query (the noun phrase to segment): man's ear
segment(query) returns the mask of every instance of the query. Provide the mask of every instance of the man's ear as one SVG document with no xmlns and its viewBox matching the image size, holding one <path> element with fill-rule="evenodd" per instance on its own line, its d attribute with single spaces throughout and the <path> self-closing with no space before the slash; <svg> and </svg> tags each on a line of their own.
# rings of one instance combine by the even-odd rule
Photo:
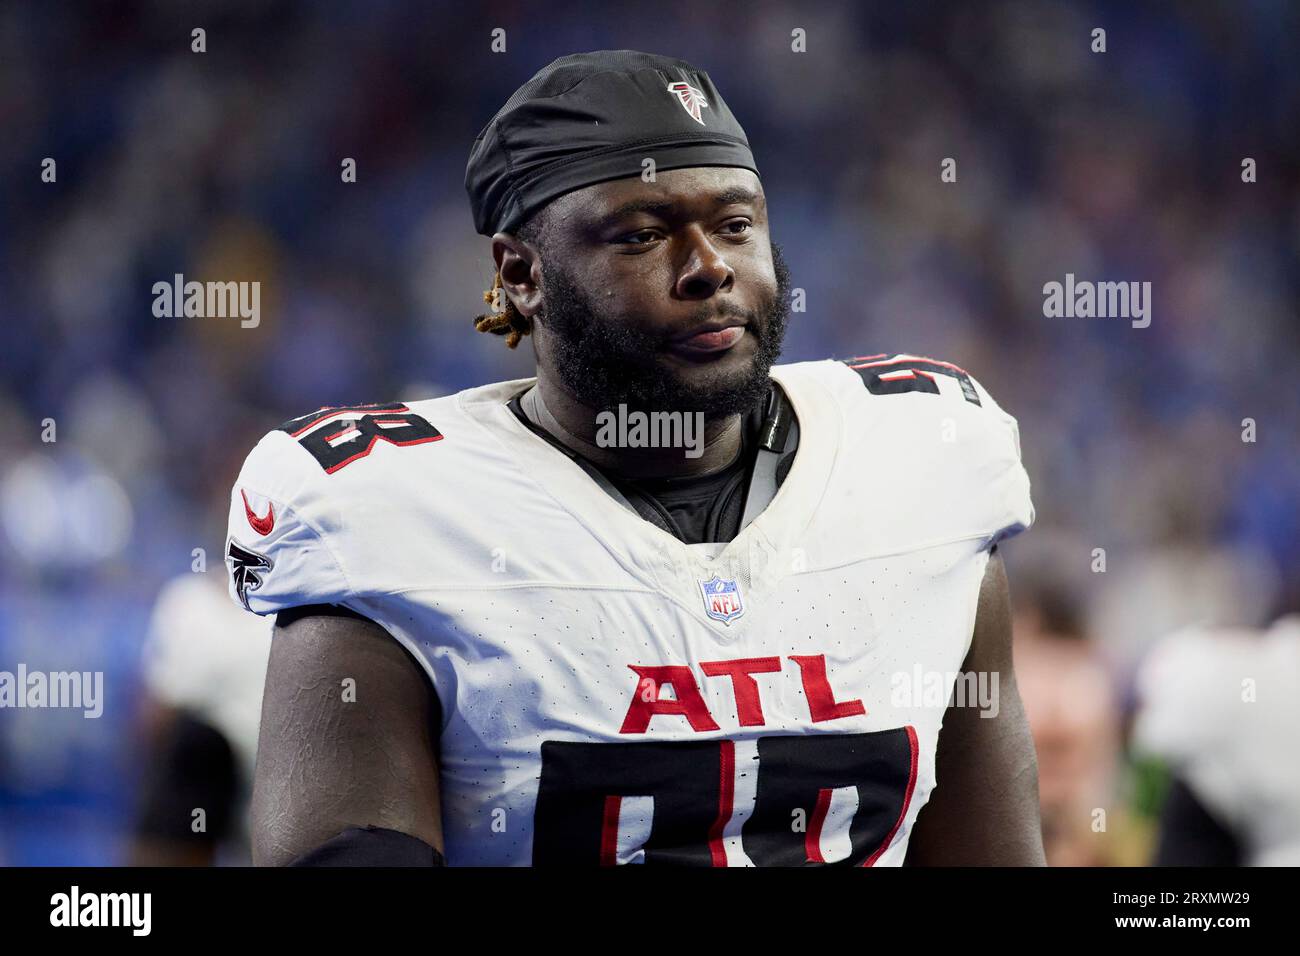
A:
<svg viewBox="0 0 1300 956">
<path fill-rule="evenodd" d="M 501 278 L 502 288 L 519 313 L 526 318 L 532 318 L 541 308 L 540 276 L 541 268 L 538 250 L 526 242 L 509 233 L 497 232 L 492 236 L 492 254 Z"/>
</svg>

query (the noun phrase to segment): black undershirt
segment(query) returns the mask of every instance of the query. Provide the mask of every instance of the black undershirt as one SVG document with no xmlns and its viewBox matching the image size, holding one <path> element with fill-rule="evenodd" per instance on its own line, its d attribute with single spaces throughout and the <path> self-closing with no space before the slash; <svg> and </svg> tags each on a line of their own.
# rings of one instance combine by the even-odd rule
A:
<svg viewBox="0 0 1300 956">
<path fill-rule="evenodd" d="M 747 482 L 757 451 L 757 439 L 766 405 L 764 400 L 744 416 L 740 449 L 734 460 L 721 470 L 704 476 L 640 479 L 631 479 L 613 474 L 589 462 L 634 504 L 655 509 L 671 532 L 685 543 L 729 542 L 739 533 Z M 510 409 L 532 431 L 553 444 L 558 440 L 528 418 L 517 396 L 509 402 Z"/>
</svg>

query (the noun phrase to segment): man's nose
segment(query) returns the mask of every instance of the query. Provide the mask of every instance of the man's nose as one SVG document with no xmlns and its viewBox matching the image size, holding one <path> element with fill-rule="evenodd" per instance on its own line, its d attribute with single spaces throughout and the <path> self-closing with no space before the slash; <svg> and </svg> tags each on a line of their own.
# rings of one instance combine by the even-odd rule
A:
<svg viewBox="0 0 1300 956">
<path fill-rule="evenodd" d="M 678 274 L 675 291 L 678 297 L 691 300 L 706 299 L 719 292 L 729 290 L 734 284 L 734 271 L 700 226 L 690 226 L 687 233 L 686 258 Z"/>
</svg>

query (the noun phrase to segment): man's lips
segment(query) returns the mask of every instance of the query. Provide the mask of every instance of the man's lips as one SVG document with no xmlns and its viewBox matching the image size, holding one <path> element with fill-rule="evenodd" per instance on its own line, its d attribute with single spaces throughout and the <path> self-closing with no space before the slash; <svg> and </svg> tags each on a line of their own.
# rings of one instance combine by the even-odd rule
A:
<svg viewBox="0 0 1300 956">
<path fill-rule="evenodd" d="M 744 337 L 746 329 L 742 324 L 719 329 L 699 332 L 692 335 L 674 340 L 669 343 L 669 350 L 683 355 L 706 355 L 726 351 L 738 343 Z"/>
</svg>

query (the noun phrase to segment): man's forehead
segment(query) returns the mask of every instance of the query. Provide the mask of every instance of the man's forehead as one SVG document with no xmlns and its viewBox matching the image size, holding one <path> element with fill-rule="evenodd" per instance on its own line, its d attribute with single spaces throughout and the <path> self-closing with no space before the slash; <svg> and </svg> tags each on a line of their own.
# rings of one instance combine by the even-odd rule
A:
<svg viewBox="0 0 1300 956">
<path fill-rule="evenodd" d="M 592 185 L 560 197 L 554 204 L 565 219 L 594 223 L 640 212 L 665 214 L 669 213 L 704 212 L 729 204 L 749 204 L 761 207 L 766 203 L 759 178 L 751 170 L 728 167 L 691 167 L 657 172 L 654 182 L 646 182 L 637 177 L 609 181 Z"/>
</svg>

